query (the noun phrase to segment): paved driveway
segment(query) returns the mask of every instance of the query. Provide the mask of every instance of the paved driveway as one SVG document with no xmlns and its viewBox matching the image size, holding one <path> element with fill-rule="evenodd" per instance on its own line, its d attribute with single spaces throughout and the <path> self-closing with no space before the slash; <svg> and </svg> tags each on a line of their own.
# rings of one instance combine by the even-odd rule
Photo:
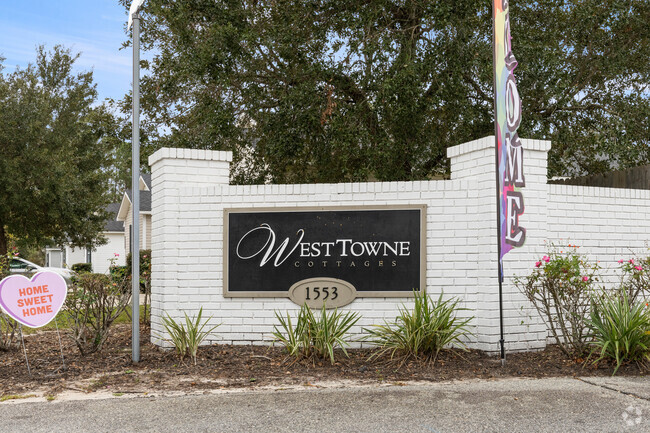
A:
<svg viewBox="0 0 650 433">
<path fill-rule="evenodd" d="M 0 405 L 0 431 L 13 432 L 89 431 L 98 432 L 333 432 L 509 432 L 650 432 L 650 380 L 643 378 L 591 378 L 585 379 L 556 378 L 543 380 L 515 379 L 492 381 L 470 381 L 400 386 L 356 386 L 341 388 L 290 390 L 261 390 L 172 397 L 162 396 L 129 398 L 123 397 L 100 400 L 37 402 L 6 402 Z"/>
</svg>

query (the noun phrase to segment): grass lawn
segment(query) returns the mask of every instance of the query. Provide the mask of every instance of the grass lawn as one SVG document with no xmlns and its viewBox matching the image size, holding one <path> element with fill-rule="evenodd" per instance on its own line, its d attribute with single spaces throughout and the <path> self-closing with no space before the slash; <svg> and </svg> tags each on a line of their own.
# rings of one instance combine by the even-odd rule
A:
<svg viewBox="0 0 650 433">
<path fill-rule="evenodd" d="M 68 319 L 68 312 L 63 308 L 57 315 L 55 320 L 52 321 L 43 327 L 39 328 L 30 328 L 23 325 L 23 334 L 28 335 L 33 334 L 42 330 L 56 330 L 57 324 L 58 324 L 59 329 L 63 330 L 69 328 Z M 114 324 L 123 323 L 131 323 L 131 306 L 130 303 L 126 310 L 120 314 L 120 316 L 115 320 Z M 144 316 L 144 305 L 140 305 L 140 317 L 142 323 Z M 150 309 L 147 312 L 149 316 Z"/>
</svg>

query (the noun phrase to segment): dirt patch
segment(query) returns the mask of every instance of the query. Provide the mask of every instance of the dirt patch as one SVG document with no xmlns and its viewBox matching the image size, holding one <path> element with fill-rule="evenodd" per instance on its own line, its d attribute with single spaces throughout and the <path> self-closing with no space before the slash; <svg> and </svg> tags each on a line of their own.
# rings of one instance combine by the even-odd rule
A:
<svg viewBox="0 0 650 433">
<path fill-rule="evenodd" d="M 108 393 L 119 396 L 123 394 L 179 391 L 188 392 L 238 387 L 250 388 L 274 386 L 314 386 L 319 383 L 351 381 L 370 384 L 477 379 L 491 379 L 511 377 L 603 376 L 612 375 L 613 365 L 606 363 L 585 365 L 583 360 L 568 360 L 555 346 L 549 346 L 545 351 L 509 354 L 506 365 L 502 367 L 499 359 L 477 350 L 467 352 L 449 351 L 442 352 L 434 366 L 425 362 L 411 361 L 400 366 L 386 357 L 368 361 L 371 349 L 350 349 L 348 359 L 341 353 L 333 366 L 327 361 L 306 361 L 294 362 L 278 347 L 225 345 L 216 345 L 200 348 L 196 366 L 188 360 L 180 362 L 174 351 L 160 349 L 149 342 L 149 329 L 142 329 L 141 362 L 132 364 L 130 346 L 131 330 L 129 325 L 120 325 L 115 328 L 101 353 L 82 357 L 70 339 L 63 336 L 63 351 L 66 368 L 62 368 L 57 333 L 52 331 L 42 332 L 26 337 L 25 344 L 32 374 L 28 374 L 22 347 L 0 353 L 0 395 L 28 394 L 36 392 L 40 395 L 53 397 L 63 392 Z M 622 366 L 617 375 L 637 376 L 645 374 L 635 364 Z"/>
</svg>

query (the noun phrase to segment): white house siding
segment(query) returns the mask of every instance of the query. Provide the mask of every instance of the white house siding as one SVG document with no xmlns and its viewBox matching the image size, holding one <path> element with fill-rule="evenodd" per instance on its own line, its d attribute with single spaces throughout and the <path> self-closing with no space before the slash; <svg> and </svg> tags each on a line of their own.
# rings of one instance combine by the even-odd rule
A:
<svg viewBox="0 0 650 433">
<path fill-rule="evenodd" d="M 65 251 L 66 251 L 65 258 L 65 264 L 67 268 L 71 269 L 74 264 L 83 263 L 87 262 L 86 257 L 87 259 L 86 252 L 86 248 L 74 248 L 66 246 Z"/>
<path fill-rule="evenodd" d="M 140 212 L 139 219 L 140 249 L 151 249 L 151 223 L 152 217 L 150 213 L 144 214 Z M 124 247 L 128 255 L 130 251 L 130 245 L 131 227 L 133 219 L 132 208 L 130 206 L 124 223 L 125 224 L 124 241 Z M 145 234 L 143 237 L 143 231 Z"/>
<path fill-rule="evenodd" d="M 108 241 L 106 244 L 96 247 L 96 249 L 92 251 L 91 255 L 93 268 L 93 272 L 98 273 L 108 273 L 111 264 L 110 259 L 116 258 L 115 265 L 121 266 L 125 265 L 125 260 L 126 256 L 124 246 L 124 234 L 119 232 L 115 233 L 104 233 Z M 118 257 L 114 255 L 118 253 Z"/>
</svg>

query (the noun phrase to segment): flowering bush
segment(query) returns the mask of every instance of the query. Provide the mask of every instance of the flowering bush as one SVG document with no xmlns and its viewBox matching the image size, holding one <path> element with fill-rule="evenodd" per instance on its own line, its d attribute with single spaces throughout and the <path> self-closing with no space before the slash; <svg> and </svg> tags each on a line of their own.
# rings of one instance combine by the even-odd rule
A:
<svg viewBox="0 0 650 433">
<path fill-rule="evenodd" d="M 567 249 L 560 250 L 552 244 L 548 254 L 535 263 L 532 273 L 525 278 L 515 278 L 515 284 L 522 293 L 531 301 L 562 351 L 570 357 L 583 355 L 587 348 L 585 320 L 589 311 L 589 297 L 593 284 L 598 279 L 594 276 L 599 266 L 589 266 L 577 252 L 578 247 L 570 244 Z"/>
<path fill-rule="evenodd" d="M 120 283 L 116 282 L 109 276 L 102 274 L 85 273 L 79 275 L 68 288 L 68 295 L 65 301 L 66 315 L 68 322 L 71 337 L 77 346 L 82 355 L 100 351 L 109 334 L 109 330 L 114 322 L 125 309 L 128 304 L 130 293 L 123 290 Z"/>
<path fill-rule="evenodd" d="M 619 260 L 623 274 L 621 286 L 627 292 L 627 296 L 631 304 L 634 304 L 639 296 L 646 299 L 650 298 L 650 256 L 643 259 L 623 259 Z"/>
</svg>

